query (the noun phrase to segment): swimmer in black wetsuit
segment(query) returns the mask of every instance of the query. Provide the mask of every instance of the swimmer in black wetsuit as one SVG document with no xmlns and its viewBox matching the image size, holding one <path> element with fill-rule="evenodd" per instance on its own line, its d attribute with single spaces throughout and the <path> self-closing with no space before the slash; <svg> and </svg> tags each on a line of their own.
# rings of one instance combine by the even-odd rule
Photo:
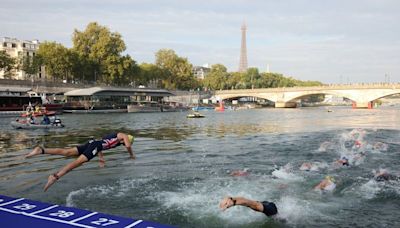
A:
<svg viewBox="0 0 400 228">
<path fill-rule="evenodd" d="M 62 169 L 48 177 L 48 181 L 44 188 L 44 192 L 60 178 L 73 169 L 92 159 L 94 157 L 98 155 L 99 157 L 100 167 L 104 167 L 105 163 L 102 151 L 117 147 L 118 146 L 123 144 L 126 148 L 129 154 L 131 159 L 135 159 L 135 156 L 131 147 L 134 139 L 132 135 L 130 135 L 123 133 L 113 133 L 104 137 L 100 140 L 91 140 L 84 144 L 71 148 L 43 148 L 39 146 L 34 148 L 33 151 L 26 155 L 25 158 L 28 158 L 36 155 L 43 154 L 47 154 L 69 156 L 79 156 L 76 160 L 66 165 Z"/>
<path fill-rule="evenodd" d="M 338 164 L 344 166 L 350 166 L 349 161 L 349 159 L 347 157 L 343 156 L 343 157 L 335 162 Z"/>
<path fill-rule="evenodd" d="M 379 182 L 386 181 L 396 181 L 400 180 L 400 177 L 397 176 L 393 174 L 388 173 L 388 171 L 384 169 L 379 170 L 381 171 L 376 171 L 374 177 L 375 181 Z"/>
<path fill-rule="evenodd" d="M 268 217 L 276 215 L 278 212 L 276 205 L 272 202 L 264 201 L 261 202 L 248 199 L 247 199 L 243 197 L 225 197 L 220 203 L 219 207 L 224 211 L 225 210 L 229 208 L 237 205 L 244 206 L 248 207 L 255 211 L 263 213 Z"/>
</svg>

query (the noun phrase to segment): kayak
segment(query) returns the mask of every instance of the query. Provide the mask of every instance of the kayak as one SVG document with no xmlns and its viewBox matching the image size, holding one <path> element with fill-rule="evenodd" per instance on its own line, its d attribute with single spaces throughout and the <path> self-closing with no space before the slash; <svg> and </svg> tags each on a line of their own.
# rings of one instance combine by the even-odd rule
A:
<svg viewBox="0 0 400 228">
<path fill-rule="evenodd" d="M 32 124 L 24 122 L 14 121 L 12 121 L 10 125 L 16 129 L 44 129 L 59 128 L 63 128 L 64 126 L 64 125 L 60 123 L 52 124 Z"/>
</svg>

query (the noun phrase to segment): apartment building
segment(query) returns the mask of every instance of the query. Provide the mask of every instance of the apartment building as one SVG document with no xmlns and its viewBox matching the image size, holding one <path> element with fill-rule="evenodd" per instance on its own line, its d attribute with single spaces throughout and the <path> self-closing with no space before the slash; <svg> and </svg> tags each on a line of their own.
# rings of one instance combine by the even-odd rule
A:
<svg viewBox="0 0 400 228">
<path fill-rule="evenodd" d="M 35 56 L 40 44 L 38 40 L 26 41 L 28 40 L 19 40 L 15 38 L 3 37 L 1 41 L 0 50 L 1 51 L 3 50 L 12 57 L 17 59 L 17 62 L 20 63 L 24 56 L 31 57 Z M 39 72 L 35 75 L 27 75 L 23 70 L 19 69 L 13 70 L 11 73 L 11 79 L 24 80 L 34 79 L 36 80 L 45 78 L 44 71 L 44 67 L 40 67 Z M 0 70 L 0 79 L 5 78 L 4 72 Z"/>
<path fill-rule="evenodd" d="M 206 64 L 202 66 L 194 66 L 192 70 L 193 70 L 193 73 L 196 78 L 200 80 L 204 80 L 204 79 L 206 76 L 210 71 L 211 70 L 209 66 L 207 65 L 209 64 Z"/>
</svg>

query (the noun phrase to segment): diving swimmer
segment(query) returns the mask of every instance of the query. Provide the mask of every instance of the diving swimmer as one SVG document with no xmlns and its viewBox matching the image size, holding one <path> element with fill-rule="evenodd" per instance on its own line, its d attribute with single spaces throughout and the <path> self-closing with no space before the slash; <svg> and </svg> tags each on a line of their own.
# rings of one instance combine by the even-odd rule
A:
<svg viewBox="0 0 400 228">
<path fill-rule="evenodd" d="M 220 203 L 219 205 L 220 209 L 224 211 L 229 208 L 237 205 L 244 206 L 248 207 L 255 211 L 263 213 L 267 216 L 269 217 L 277 214 L 278 212 L 276 205 L 272 202 L 264 201 L 261 202 L 244 198 L 245 197 L 225 197 Z"/>
<path fill-rule="evenodd" d="M 33 149 L 30 153 L 25 156 L 25 159 L 36 155 L 43 154 L 61 155 L 69 157 L 70 156 L 79 156 L 76 160 L 68 164 L 61 169 L 57 172 L 53 174 L 48 177 L 48 181 L 44 188 L 44 191 L 47 191 L 47 189 L 63 176 L 70 171 L 78 167 L 84 163 L 90 161 L 94 157 L 98 155 L 99 157 L 100 167 L 105 167 L 105 162 L 102 151 L 117 147 L 123 144 L 126 148 L 129 154 L 131 159 L 136 159 L 131 146 L 135 138 L 131 135 L 123 133 L 112 133 L 105 136 L 99 140 L 90 140 L 85 144 L 79 145 L 75 147 L 69 148 L 45 148 L 38 146 Z"/>
</svg>

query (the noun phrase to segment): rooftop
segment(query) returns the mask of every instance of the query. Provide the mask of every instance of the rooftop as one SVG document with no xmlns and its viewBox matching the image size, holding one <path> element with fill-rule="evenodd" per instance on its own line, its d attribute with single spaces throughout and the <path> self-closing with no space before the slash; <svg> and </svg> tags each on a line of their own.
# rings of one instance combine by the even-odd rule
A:
<svg viewBox="0 0 400 228">
<path fill-rule="evenodd" d="M 134 88 L 128 88 L 106 87 L 90 87 L 92 88 L 79 89 L 70 91 L 65 93 L 64 95 L 67 96 L 82 96 L 103 95 L 125 96 L 162 96 L 160 97 L 169 96 L 174 96 L 174 94 L 167 90 L 159 89 Z"/>
</svg>

